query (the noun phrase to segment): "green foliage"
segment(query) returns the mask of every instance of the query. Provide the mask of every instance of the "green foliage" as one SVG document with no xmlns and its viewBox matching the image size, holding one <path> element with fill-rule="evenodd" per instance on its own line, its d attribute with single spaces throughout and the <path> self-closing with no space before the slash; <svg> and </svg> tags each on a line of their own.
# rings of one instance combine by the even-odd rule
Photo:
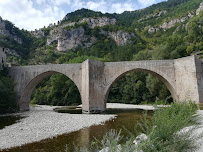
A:
<svg viewBox="0 0 203 152">
<path fill-rule="evenodd" d="M 100 13 L 102 12 L 97 12 L 87 9 L 82 8 L 82 9 L 76 11 L 68 14 L 66 15 L 64 20 L 61 21 L 62 25 L 64 22 L 76 22 L 83 18 L 88 17 L 100 17 L 104 16 L 111 17 L 112 15 L 107 13 L 105 14 Z"/>
<path fill-rule="evenodd" d="M 108 102 L 114 102 L 125 103 L 138 104 L 143 103 L 141 102 L 148 103 L 154 102 L 158 99 L 160 100 L 164 100 L 171 95 L 170 94 L 170 93 L 164 84 L 157 78 L 149 74 L 140 72 L 132 72 L 128 74 L 127 74 L 121 78 L 114 84 L 113 85 L 110 91 L 108 99 Z"/>
<path fill-rule="evenodd" d="M 57 75 L 52 75 L 51 77 L 44 80 L 40 83 L 38 85 L 33 93 L 31 103 L 34 104 L 38 104 L 57 105 L 61 106 L 64 105 L 76 105 L 81 103 L 80 94 L 76 85 L 68 78 L 64 75 L 60 74 L 55 74 Z"/>
<path fill-rule="evenodd" d="M 139 125 L 143 130 L 143 131 L 147 136 L 147 140 L 141 140 L 136 146 L 133 142 L 135 139 L 134 132 L 130 133 L 130 137 L 126 138 L 125 142 L 122 142 L 122 136 L 120 135 L 121 131 L 118 132 L 114 130 L 110 130 L 103 138 L 101 141 L 96 140 L 92 142 L 92 143 L 89 149 L 88 147 L 78 148 L 76 146 L 75 150 L 79 152 L 92 152 L 101 150 L 102 148 L 111 152 L 121 151 L 122 152 L 133 152 L 137 151 L 150 152 L 176 152 L 189 151 L 193 151 L 197 150 L 198 146 L 199 146 L 197 140 L 200 141 L 203 137 L 203 135 L 195 135 L 195 131 L 198 127 L 199 122 L 199 117 L 196 115 L 194 115 L 197 109 L 196 103 L 190 102 L 188 103 L 175 103 L 168 107 L 156 110 L 151 120 L 147 119 L 146 114 L 143 118 Z"/>
<path fill-rule="evenodd" d="M 0 114 L 9 113 L 17 111 L 16 98 L 16 92 L 14 91 L 14 87 L 15 85 L 13 79 L 7 76 L 7 72 L 5 68 L 4 70 L 0 71 L 0 98 L 1 96 L 0 101 Z"/>
<path fill-rule="evenodd" d="M 196 115 L 194 115 L 197 109 L 197 105 L 196 104 L 191 102 L 187 103 L 183 102 L 185 103 L 174 103 L 170 106 L 166 108 L 156 111 L 153 117 L 152 121 L 152 125 L 155 126 L 157 126 L 150 131 L 150 137 L 155 138 L 166 141 L 174 135 L 174 133 L 178 132 L 179 131 L 184 127 L 193 125 L 197 123 Z"/>
<path fill-rule="evenodd" d="M 16 51 L 21 57 L 26 58 L 31 50 L 30 47 L 31 47 L 33 42 L 33 38 L 29 32 L 23 29 L 21 30 L 14 26 L 14 24 L 9 21 L 5 20 L 5 26 L 6 30 L 8 30 L 11 35 L 22 39 L 22 44 L 21 44 L 9 37 L 5 36 L 0 36 L 0 46 L 12 49 Z"/>
<path fill-rule="evenodd" d="M 43 28 L 42 31 L 44 31 L 44 35 L 47 36 L 48 36 L 50 32 L 53 28 L 51 27 L 46 27 L 48 28 Z"/>
<path fill-rule="evenodd" d="M 182 128 L 187 127 L 193 125 L 197 125 L 199 122 L 199 118 L 195 115 L 194 115 L 197 109 L 197 105 L 196 104 L 192 102 L 187 103 L 183 102 L 185 103 L 176 103 L 166 108 L 161 109 L 156 111 L 154 115 L 151 123 L 148 123 L 146 119 L 144 120 L 145 122 L 143 128 L 145 132 L 148 136 L 147 140 L 142 142 L 138 147 L 144 151 L 167 151 L 165 152 L 174 151 L 194 151 L 196 150 L 198 145 L 196 141 L 197 139 L 201 139 L 203 135 L 194 135 L 194 132 L 197 128 L 197 126 L 194 126 L 187 129 Z"/>
</svg>

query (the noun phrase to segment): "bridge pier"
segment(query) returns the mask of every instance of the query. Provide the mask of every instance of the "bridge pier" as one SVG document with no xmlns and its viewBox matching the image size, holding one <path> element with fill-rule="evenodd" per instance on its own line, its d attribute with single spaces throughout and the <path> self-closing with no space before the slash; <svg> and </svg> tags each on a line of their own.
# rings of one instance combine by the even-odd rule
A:
<svg viewBox="0 0 203 152">
<path fill-rule="evenodd" d="M 103 80 L 104 63 L 102 62 L 91 60 L 88 59 L 82 63 L 82 88 L 81 92 L 82 104 L 82 109 L 83 113 L 89 113 L 87 114 L 94 113 L 100 113 L 106 109 L 104 103 L 104 91 L 100 84 Z"/>
</svg>

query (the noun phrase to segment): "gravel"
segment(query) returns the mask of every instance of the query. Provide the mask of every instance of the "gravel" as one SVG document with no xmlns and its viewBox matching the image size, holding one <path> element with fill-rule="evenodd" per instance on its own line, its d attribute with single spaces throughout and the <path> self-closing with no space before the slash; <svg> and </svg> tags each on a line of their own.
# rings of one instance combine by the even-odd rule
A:
<svg viewBox="0 0 203 152">
<path fill-rule="evenodd" d="M 19 114 L 26 117 L 22 119 L 19 122 L 12 125 L 6 127 L 1 130 L 0 131 L 0 150 L 13 147 L 20 146 L 24 144 L 30 143 L 53 137 L 59 135 L 82 129 L 82 128 L 100 124 L 115 117 L 115 115 L 102 115 L 72 114 L 58 113 L 53 111 L 54 105 L 53 107 L 49 106 L 31 106 L 30 111 L 23 113 Z"/>
<path fill-rule="evenodd" d="M 45 106 L 39 105 L 41 106 L 30 106 L 30 111 L 18 114 L 16 115 L 26 116 L 18 122 L 12 125 L 7 126 L 0 131 L 0 150 L 13 147 L 20 146 L 25 144 L 34 142 L 49 138 L 66 133 L 72 132 L 92 125 L 96 125 L 104 123 L 105 121 L 113 119 L 115 115 L 98 115 L 90 114 L 92 115 L 84 114 L 77 114 L 57 113 L 52 110 L 57 107 L 53 106 Z M 106 108 L 133 108 L 153 110 L 155 108 L 152 106 L 128 105 L 122 104 L 108 103 Z"/>
</svg>

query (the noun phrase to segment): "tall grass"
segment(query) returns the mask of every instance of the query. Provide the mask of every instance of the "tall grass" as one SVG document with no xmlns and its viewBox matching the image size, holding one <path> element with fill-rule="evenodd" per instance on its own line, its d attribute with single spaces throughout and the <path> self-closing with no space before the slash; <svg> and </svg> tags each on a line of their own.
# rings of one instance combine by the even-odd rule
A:
<svg viewBox="0 0 203 152">
<path fill-rule="evenodd" d="M 148 152 L 152 151 L 153 152 L 157 151 L 174 152 L 195 151 L 198 147 L 198 143 L 197 142 L 201 137 L 202 139 L 202 135 L 195 135 L 194 132 L 199 126 L 197 126 L 199 123 L 199 118 L 195 113 L 197 109 L 197 108 L 196 104 L 195 104 L 191 102 L 187 103 L 175 103 L 170 105 L 172 106 L 158 110 L 154 113 L 151 124 L 146 122 L 148 120 L 144 119 L 143 125 L 142 125 L 144 129 L 143 130 L 148 137 L 148 140 L 144 141 L 139 145 L 139 149 L 141 149 L 144 151 Z M 186 127 L 188 128 L 186 129 L 182 129 Z"/>
<path fill-rule="evenodd" d="M 175 103 L 168 107 L 156 110 L 150 122 L 145 115 L 142 120 L 138 125 L 142 128 L 142 131 L 148 136 L 147 140 L 141 141 L 136 147 L 133 143 L 135 136 L 131 135 L 125 143 L 121 143 L 122 136 L 120 136 L 120 132 L 116 132 L 115 130 L 112 130 L 106 134 L 101 142 L 96 140 L 90 147 L 89 149 L 85 148 L 80 149 L 76 148 L 76 151 L 81 152 L 97 152 L 102 149 L 104 149 L 109 152 L 183 152 L 190 151 L 192 152 L 198 149 L 198 145 L 197 140 L 202 139 L 202 135 L 197 135 L 193 132 L 198 128 L 199 121 L 199 117 L 195 114 L 197 109 L 197 105 L 191 102 L 187 103 Z"/>
</svg>

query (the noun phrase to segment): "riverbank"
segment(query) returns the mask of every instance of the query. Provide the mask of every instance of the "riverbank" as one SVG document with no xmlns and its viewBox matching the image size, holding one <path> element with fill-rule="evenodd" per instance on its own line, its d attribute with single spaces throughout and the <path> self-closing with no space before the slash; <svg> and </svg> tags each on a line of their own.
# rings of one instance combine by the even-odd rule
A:
<svg viewBox="0 0 203 152">
<path fill-rule="evenodd" d="M 115 115 L 88 115 L 70 114 L 66 114 L 54 112 L 53 109 L 56 107 L 52 106 L 31 106 L 29 111 L 24 113 L 18 114 L 26 118 L 21 119 L 20 122 L 14 124 L 10 126 L 5 127 L 4 129 L 0 130 L 0 149 L 4 149 L 23 145 L 24 144 L 30 143 L 41 140 L 54 137 L 55 136 L 74 131 L 79 130 L 83 128 L 88 127 L 92 125 L 97 125 L 102 123 L 115 117 Z"/>
<path fill-rule="evenodd" d="M 73 114 L 57 113 L 52 110 L 57 107 L 51 106 L 38 106 L 31 106 L 30 111 L 18 114 L 16 114 L 21 116 L 26 117 L 20 120 L 21 121 L 10 126 L 5 127 L 4 129 L 0 130 L 0 149 L 4 149 L 19 146 L 41 140 L 54 137 L 62 134 L 72 132 L 87 127 L 100 124 L 115 117 L 115 115 L 89 115 Z M 122 104 L 108 103 L 106 108 L 128 108 L 133 109 L 131 108 L 140 109 L 153 110 L 155 107 L 147 105 L 140 106 L 142 105 L 133 105 L 127 104 L 129 105 Z"/>
</svg>

